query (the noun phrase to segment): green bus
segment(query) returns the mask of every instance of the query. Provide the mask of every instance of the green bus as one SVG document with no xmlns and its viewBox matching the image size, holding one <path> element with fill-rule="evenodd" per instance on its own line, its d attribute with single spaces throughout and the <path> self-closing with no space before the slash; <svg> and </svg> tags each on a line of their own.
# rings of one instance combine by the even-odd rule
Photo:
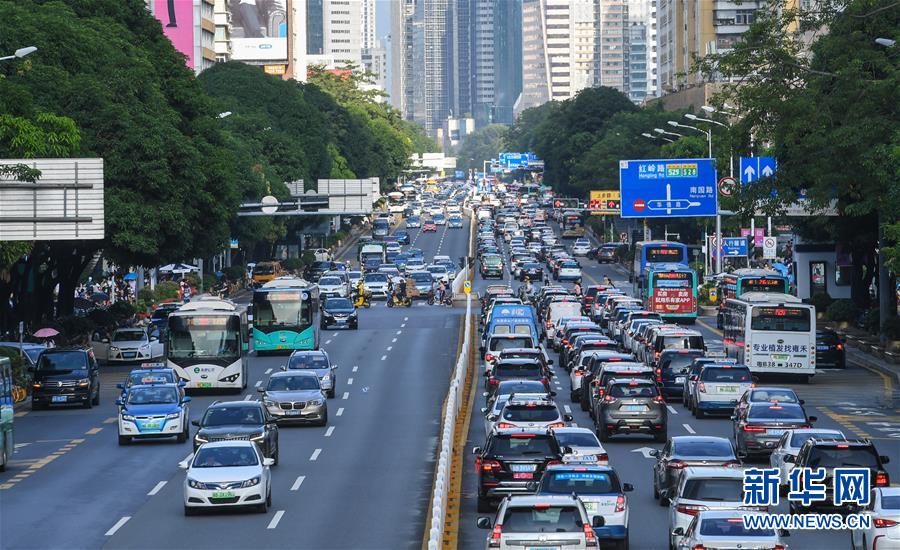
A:
<svg viewBox="0 0 900 550">
<path fill-rule="evenodd" d="M 297 277 L 280 277 L 254 290 L 252 305 L 252 314 L 248 319 L 252 329 L 253 350 L 258 354 L 276 352 L 289 353 L 295 350 L 313 350 L 319 348 L 318 315 L 319 294 L 317 286 Z"/>
<path fill-rule="evenodd" d="M 659 313 L 664 320 L 693 324 L 696 320 L 698 315 L 698 282 L 696 272 L 684 264 L 672 263 L 649 265 L 644 278 L 646 286 L 644 294 L 645 304 L 648 310 Z"/>
<path fill-rule="evenodd" d="M 13 434 L 14 402 L 12 389 L 13 387 L 13 380 L 11 362 L 9 358 L 5 357 L 0 357 L 0 472 L 5 471 L 7 465 L 13 453 L 14 443 Z"/>
</svg>

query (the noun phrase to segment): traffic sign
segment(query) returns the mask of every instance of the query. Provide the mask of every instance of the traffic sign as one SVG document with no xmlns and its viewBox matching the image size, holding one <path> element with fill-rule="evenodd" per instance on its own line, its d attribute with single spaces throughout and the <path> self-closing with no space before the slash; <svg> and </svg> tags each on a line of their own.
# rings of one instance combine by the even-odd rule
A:
<svg viewBox="0 0 900 550">
<path fill-rule="evenodd" d="M 664 159 L 660 160 L 620 160 L 620 186 L 623 218 L 655 218 L 713 216 L 717 214 L 718 208 L 716 188 L 716 170 L 712 159 Z"/>
<path fill-rule="evenodd" d="M 769 237 L 764 237 L 762 245 L 763 249 L 763 259 L 775 259 L 777 251 L 777 241 L 776 237 L 768 236 Z"/>
<path fill-rule="evenodd" d="M 777 171 L 777 163 L 775 157 L 741 157 L 740 162 L 740 180 L 742 184 L 751 183 L 765 177 L 770 177 Z"/>
<path fill-rule="evenodd" d="M 620 193 L 618 190 L 614 191 L 603 191 L 591 190 L 589 198 L 589 209 L 592 210 L 592 215 L 617 215 L 621 212 Z"/>
<path fill-rule="evenodd" d="M 722 196 L 732 196 L 736 188 L 737 184 L 736 180 L 732 177 L 724 177 L 719 180 L 718 184 L 718 188 L 719 192 Z"/>
<path fill-rule="evenodd" d="M 746 238 L 742 237 L 723 237 L 722 242 L 721 249 L 723 257 L 746 257 L 748 254 L 748 242 Z M 718 240 L 714 235 L 709 236 L 711 255 L 714 257 L 718 255 L 719 246 L 717 246 Z"/>
<path fill-rule="evenodd" d="M 469 280 L 465 280 L 463 284 L 463 289 L 464 293 L 468 295 L 469 294 L 471 293 L 471 281 Z"/>
</svg>

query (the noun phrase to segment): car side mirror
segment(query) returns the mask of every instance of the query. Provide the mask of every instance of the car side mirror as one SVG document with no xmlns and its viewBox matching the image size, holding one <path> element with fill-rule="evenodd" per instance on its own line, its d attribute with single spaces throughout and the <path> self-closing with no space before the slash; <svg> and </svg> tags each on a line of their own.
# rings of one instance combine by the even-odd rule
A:
<svg viewBox="0 0 900 550">
<path fill-rule="evenodd" d="M 269 467 L 267 466 L 271 466 L 275 464 L 275 460 L 272 458 L 264 458 L 263 461 L 263 465 Z"/>
<path fill-rule="evenodd" d="M 549 394 L 551 397 L 555 397 L 557 394 L 557 392 L 555 391 L 550 391 Z"/>
<path fill-rule="evenodd" d="M 480 529 L 491 529 L 492 525 L 491 519 L 487 517 L 479 517 L 476 521 L 476 526 Z"/>
<path fill-rule="evenodd" d="M 547 364 L 550 365 L 554 365 L 554 360 L 550 359 L 548 361 L 547 359 Z"/>
<path fill-rule="evenodd" d="M 484 397 L 488 397 L 490 394 L 489 392 L 485 391 L 486 392 L 482 392 L 482 396 Z"/>
<path fill-rule="evenodd" d="M 818 421 L 818 417 L 816 416 L 809 416 L 808 419 L 810 423 L 813 423 Z"/>
<path fill-rule="evenodd" d="M 280 368 L 281 371 L 286 371 L 287 369 L 288 368 L 284 365 L 283 364 Z"/>
<path fill-rule="evenodd" d="M 678 527 L 673 530 L 671 534 L 674 536 L 683 536 L 684 534 L 684 528 L 682 527 Z"/>
<path fill-rule="evenodd" d="M 189 461 L 187 460 L 185 460 L 178 463 L 178 467 L 183 470 L 187 470 L 189 467 Z"/>
<path fill-rule="evenodd" d="M 538 488 L 538 483 L 534 481 L 531 481 L 526 484 L 526 491 L 531 492 L 537 492 Z"/>
<path fill-rule="evenodd" d="M 572 454 L 575 452 L 573 448 L 570 446 L 564 446 L 563 449 L 563 453 L 566 454 Z"/>
<path fill-rule="evenodd" d="M 160 339 L 156 336 L 151 336 L 150 339 L 151 342 L 154 342 L 159 340 Z"/>
<path fill-rule="evenodd" d="M 566 422 L 572 422 L 574 419 L 573 415 L 569 414 L 565 414 L 564 413 L 563 418 Z"/>
<path fill-rule="evenodd" d="M 486 413 L 489 410 L 485 407 L 483 407 L 480 409 L 482 414 Z"/>
<path fill-rule="evenodd" d="M 885 455 L 882 455 L 879 457 L 882 463 L 882 464 L 886 464 L 890 462 L 890 457 Z"/>
<path fill-rule="evenodd" d="M 481 447 L 473 447 L 472 452 L 472 454 L 477 455 L 482 453 L 483 452 L 483 448 Z"/>
<path fill-rule="evenodd" d="M 658 458 L 660 456 L 660 452 L 661 451 L 653 449 L 655 450 L 652 450 L 648 453 L 650 456 Z"/>
<path fill-rule="evenodd" d="M 100 341 L 103 343 L 110 343 L 110 339 L 108 338 L 102 338 Z"/>
<path fill-rule="evenodd" d="M 191 423 L 193 426 L 200 427 L 200 420 L 196 419 L 195 419 L 191 421 Z"/>
<path fill-rule="evenodd" d="M 786 463 L 796 463 L 796 457 L 792 455 L 786 455 L 782 460 Z"/>
<path fill-rule="evenodd" d="M 189 396 L 186 396 L 182 398 L 181 402 L 183 403 L 187 403 L 191 401 L 193 399 Z"/>
<path fill-rule="evenodd" d="M 730 420 L 733 421 L 733 422 L 738 420 L 737 416 L 735 415 L 731 415 Z"/>
<path fill-rule="evenodd" d="M 600 528 L 604 526 L 605 524 L 605 518 L 602 516 L 593 516 L 592 521 L 592 527 L 595 528 Z"/>
<path fill-rule="evenodd" d="M 737 457 L 742 460 L 744 460 L 747 458 L 748 454 L 744 451 L 738 451 L 737 453 Z"/>
<path fill-rule="evenodd" d="M 260 393 L 264 393 L 266 392 L 266 388 L 260 387 L 255 390 Z"/>
<path fill-rule="evenodd" d="M 628 483 L 623 483 L 623 484 L 622 488 L 623 492 L 630 492 L 634 491 L 634 487 L 632 484 Z"/>
<path fill-rule="evenodd" d="M 800 405 L 804 405 L 805 404 L 805 400 L 801 399 L 799 400 L 798 401 L 798 402 Z"/>
</svg>

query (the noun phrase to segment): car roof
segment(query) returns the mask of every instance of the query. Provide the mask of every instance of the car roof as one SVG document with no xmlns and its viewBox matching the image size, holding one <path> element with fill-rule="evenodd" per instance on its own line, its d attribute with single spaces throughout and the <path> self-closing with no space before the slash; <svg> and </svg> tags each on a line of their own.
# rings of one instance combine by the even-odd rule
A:
<svg viewBox="0 0 900 550">
<path fill-rule="evenodd" d="M 528 507 L 542 504 L 569 505 L 577 505 L 579 501 L 574 495 L 518 495 L 510 497 L 507 501 L 507 507 Z"/>
<path fill-rule="evenodd" d="M 254 447 L 254 442 L 246 440 L 223 440 L 221 441 L 215 441 L 202 444 L 201 447 L 207 448 L 228 447 Z"/>
<path fill-rule="evenodd" d="M 768 515 L 767 512 L 744 510 L 705 510 L 699 512 L 699 519 L 706 519 L 731 518 L 740 518 L 747 515 Z"/>
<path fill-rule="evenodd" d="M 313 356 L 315 355 L 328 357 L 326 350 L 319 350 L 296 350 L 291 353 L 290 357 L 299 356 Z"/>
<path fill-rule="evenodd" d="M 717 436 L 695 435 L 686 435 L 682 436 L 675 436 L 671 437 L 672 442 L 675 443 L 700 442 L 731 443 L 730 439 Z"/>
<path fill-rule="evenodd" d="M 712 467 L 704 466 L 702 467 L 689 467 L 684 469 L 681 475 L 685 478 L 725 478 L 744 479 L 744 470 L 726 467 Z"/>
<path fill-rule="evenodd" d="M 178 385 L 174 383 L 162 383 L 160 384 L 136 384 L 131 386 L 128 390 L 129 391 L 144 389 L 151 389 L 166 388 L 181 389 Z"/>
<path fill-rule="evenodd" d="M 271 374 L 269 378 L 293 377 L 302 376 L 313 377 L 317 377 L 317 374 L 313 370 L 297 369 L 293 369 L 286 371 L 278 371 Z"/>
</svg>

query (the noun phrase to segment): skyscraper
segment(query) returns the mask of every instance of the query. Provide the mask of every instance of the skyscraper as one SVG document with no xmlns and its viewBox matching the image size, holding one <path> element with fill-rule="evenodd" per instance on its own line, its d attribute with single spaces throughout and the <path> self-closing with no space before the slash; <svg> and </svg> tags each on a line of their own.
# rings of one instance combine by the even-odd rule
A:
<svg viewBox="0 0 900 550">
<path fill-rule="evenodd" d="M 323 23 L 324 53 L 333 57 L 336 63 L 351 63 L 358 66 L 362 66 L 363 18 L 363 5 L 357 0 L 324 0 L 323 7 Z"/>
<path fill-rule="evenodd" d="M 471 70 L 474 86 L 474 116 L 477 126 L 483 126 L 489 124 L 492 120 L 492 114 L 495 98 L 495 84 L 497 80 L 495 57 L 495 7 L 497 3 L 492 0 L 473 0 L 472 25 L 473 29 L 472 36 L 473 41 Z"/>
<path fill-rule="evenodd" d="M 628 92 L 628 81 L 630 54 L 628 42 L 629 38 L 628 4 L 627 0 L 599 0 L 600 75 L 596 82 L 600 85 L 614 88 L 624 93 Z"/>
<path fill-rule="evenodd" d="M 648 74 L 647 29 L 643 23 L 633 22 L 629 28 L 628 96 L 634 103 L 641 103 L 648 94 Z"/>
<path fill-rule="evenodd" d="M 522 0 L 504 0 L 496 4 L 494 20 L 494 110 L 492 123 L 510 124 L 514 122 L 513 110 L 523 90 Z"/>
</svg>

